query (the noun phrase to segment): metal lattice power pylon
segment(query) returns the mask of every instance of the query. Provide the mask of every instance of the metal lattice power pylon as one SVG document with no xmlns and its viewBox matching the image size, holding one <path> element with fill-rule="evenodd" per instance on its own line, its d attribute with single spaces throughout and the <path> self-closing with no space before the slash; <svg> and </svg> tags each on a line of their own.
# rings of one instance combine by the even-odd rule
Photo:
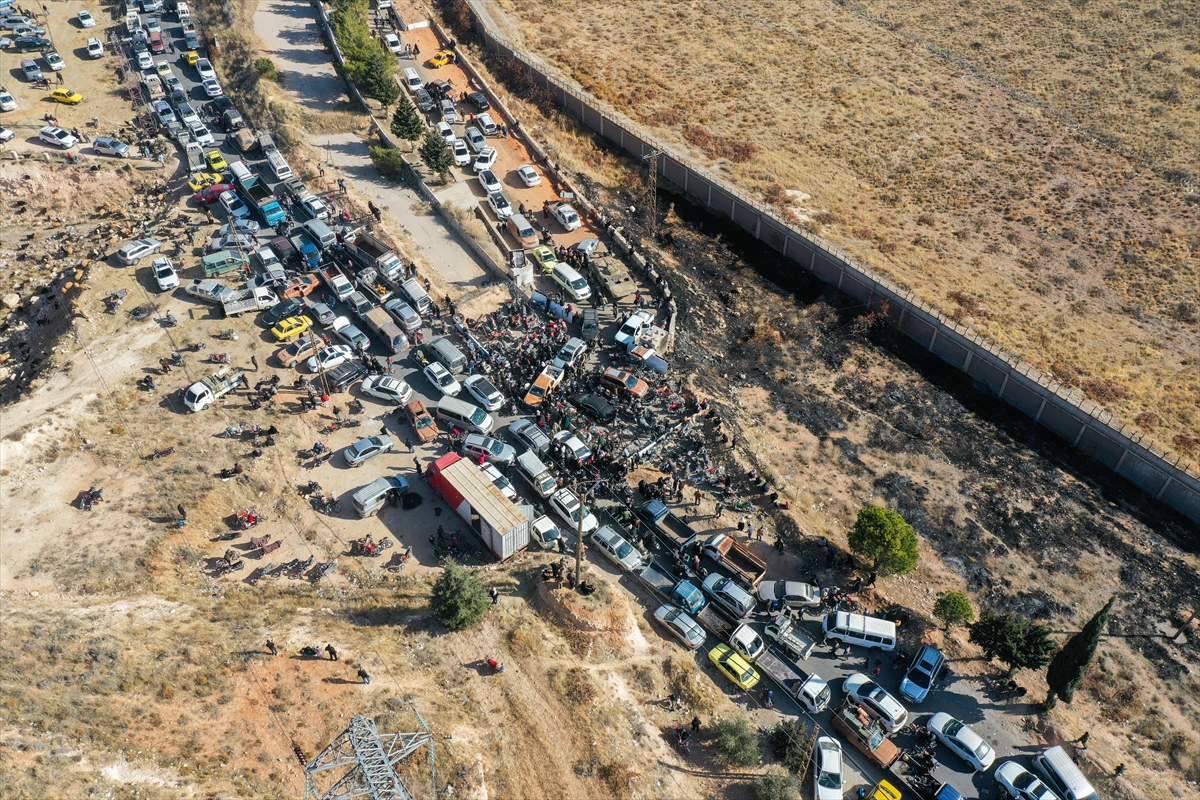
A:
<svg viewBox="0 0 1200 800">
<path fill-rule="evenodd" d="M 316 800 L 348 800 L 352 798 L 370 798 L 374 800 L 416 800 L 395 771 L 393 766 L 430 741 L 430 733 L 379 734 L 373 719 L 358 714 L 351 721 L 350 726 L 337 737 L 305 767 L 307 796 Z M 314 775 L 332 770 L 346 770 L 323 793 L 317 787 Z"/>
</svg>

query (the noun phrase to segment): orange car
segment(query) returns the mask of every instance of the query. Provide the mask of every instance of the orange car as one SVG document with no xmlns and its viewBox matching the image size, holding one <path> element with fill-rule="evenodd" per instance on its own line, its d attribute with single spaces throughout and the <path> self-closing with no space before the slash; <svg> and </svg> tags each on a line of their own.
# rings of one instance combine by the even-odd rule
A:
<svg viewBox="0 0 1200 800">
<path fill-rule="evenodd" d="M 283 291 L 281 295 L 282 299 L 298 298 L 307 296 L 313 292 L 319 285 L 319 279 L 315 276 L 311 274 L 306 274 L 291 279 L 288 285 Z"/>
<path fill-rule="evenodd" d="M 426 443 L 436 440 L 440 434 L 440 430 L 425 404 L 419 400 L 413 400 L 404 406 L 405 415 L 421 443 Z"/>
<path fill-rule="evenodd" d="M 564 375 L 564 369 L 548 363 L 530 386 L 523 400 L 524 404 L 531 409 L 537 409 L 546 398 L 559 384 L 562 380 Z"/>
<path fill-rule="evenodd" d="M 307 336 L 294 341 L 276 352 L 277 359 L 285 367 L 291 367 L 315 355 L 318 351 L 329 343 L 328 337 L 319 335 Z"/>
<path fill-rule="evenodd" d="M 636 398 L 642 398 L 651 390 L 647 383 L 630 372 L 611 367 L 606 369 L 599 379 L 601 385 L 615 390 L 619 393 L 623 390 Z"/>
</svg>

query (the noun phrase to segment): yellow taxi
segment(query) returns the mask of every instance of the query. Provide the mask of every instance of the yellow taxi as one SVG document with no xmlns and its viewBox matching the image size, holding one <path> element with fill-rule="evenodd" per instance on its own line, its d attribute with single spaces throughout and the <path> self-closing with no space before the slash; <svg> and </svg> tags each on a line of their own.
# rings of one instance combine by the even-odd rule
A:
<svg viewBox="0 0 1200 800">
<path fill-rule="evenodd" d="M 195 66 L 199 60 L 200 57 L 197 51 L 189 51 L 185 56 L 186 63 L 190 66 Z"/>
<path fill-rule="evenodd" d="M 542 245 L 534 248 L 528 251 L 527 255 L 531 262 L 545 274 L 550 274 L 559 262 L 554 252 L 550 247 Z"/>
<path fill-rule="evenodd" d="M 228 164 L 221 153 L 215 150 L 207 153 L 206 158 L 209 168 L 215 171 L 228 168 Z"/>
<path fill-rule="evenodd" d="M 452 63 L 455 57 L 454 51 L 446 49 L 438 52 L 430 59 L 430 64 L 435 67 L 438 67 Z"/>
<path fill-rule="evenodd" d="M 867 796 L 868 800 L 901 800 L 902 796 L 899 790 L 887 781 L 882 780 L 872 788 Z"/>
<path fill-rule="evenodd" d="M 209 186 L 222 182 L 222 175 L 215 173 L 197 172 L 192 173 L 188 185 L 194 191 L 198 191 Z"/>
<path fill-rule="evenodd" d="M 74 105 L 78 104 L 83 100 L 83 96 L 79 93 L 66 88 L 59 88 L 52 91 L 50 95 L 51 99 L 59 103 Z"/>
<path fill-rule="evenodd" d="M 722 643 L 710 650 L 708 655 L 711 662 L 729 679 L 742 689 L 748 690 L 755 686 L 760 680 L 760 676 L 747 660 L 727 645 Z"/>
<path fill-rule="evenodd" d="M 271 328 L 271 332 L 277 340 L 282 341 L 290 339 L 305 333 L 311 327 L 311 321 L 306 317 L 298 316 L 284 319 Z"/>
</svg>

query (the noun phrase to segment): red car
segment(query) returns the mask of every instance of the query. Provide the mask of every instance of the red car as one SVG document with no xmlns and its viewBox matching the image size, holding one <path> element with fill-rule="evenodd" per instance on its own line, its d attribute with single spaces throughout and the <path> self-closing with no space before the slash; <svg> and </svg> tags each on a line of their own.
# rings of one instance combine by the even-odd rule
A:
<svg viewBox="0 0 1200 800">
<path fill-rule="evenodd" d="M 195 195 L 195 200 L 198 204 L 202 204 L 206 205 L 215 202 L 225 191 L 234 192 L 235 188 L 233 185 L 221 183 L 206 187 L 200 191 Z"/>
</svg>

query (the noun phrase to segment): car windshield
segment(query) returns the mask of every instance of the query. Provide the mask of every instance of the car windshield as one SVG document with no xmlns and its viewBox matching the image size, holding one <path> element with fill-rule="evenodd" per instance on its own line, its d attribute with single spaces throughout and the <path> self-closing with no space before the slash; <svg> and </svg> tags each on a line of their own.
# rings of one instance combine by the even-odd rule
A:
<svg viewBox="0 0 1200 800">
<path fill-rule="evenodd" d="M 1027 772 L 1022 772 L 1013 782 L 1013 786 L 1019 790 L 1027 790 L 1036 780 L 1035 776 L 1031 773 Z"/>
<path fill-rule="evenodd" d="M 447 387 L 454 382 L 453 376 L 447 373 L 444 373 L 436 377 L 439 387 Z"/>
<path fill-rule="evenodd" d="M 414 420 L 413 425 L 414 429 L 419 429 L 426 428 L 433 424 L 433 418 L 427 414 L 423 414 Z"/>
<path fill-rule="evenodd" d="M 842 785 L 841 773 L 822 770 L 819 775 L 818 782 L 821 787 L 833 789 L 840 789 Z"/>
<path fill-rule="evenodd" d="M 919 687 L 926 688 L 930 687 L 931 676 L 928 672 L 924 671 L 927 666 L 923 664 L 912 670 L 908 676 L 908 680 Z"/>
<path fill-rule="evenodd" d="M 622 541 L 616 548 L 617 557 L 622 559 L 628 556 L 632 552 L 633 548 L 629 543 Z"/>
<path fill-rule="evenodd" d="M 625 385 L 628 389 L 632 390 L 636 386 L 638 382 L 638 378 L 635 376 L 629 376 L 625 381 Z"/>
<path fill-rule="evenodd" d="M 541 398 L 545 397 L 545 388 L 535 385 L 530 388 L 529 394 L 534 397 Z"/>
<path fill-rule="evenodd" d="M 492 444 L 489 448 L 490 453 L 494 455 L 500 455 L 503 451 L 505 445 L 498 440 L 492 440 Z M 477 417 L 483 417 L 482 411 L 478 414 L 473 416 L 472 421 L 475 422 Z M 482 419 L 479 420 L 481 423 Z"/>
<path fill-rule="evenodd" d="M 586 279 L 579 278 L 570 282 L 570 287 L 575 290 L 579 291 L 587 287 Z"/>
<path fill-rule="evenodd" d="M 981 761 L 984 761 L 991 752 L 990 746 L 985 742 L 981 741 L 974 751 L 975 756 Z"/>
<path fill-rule="evenodd" d="M 952 719 L 945 726 L 943 730 L 944 735 L 950 737 L 954 737 L 964 726 L 962 722 Z"/>
</svg>

